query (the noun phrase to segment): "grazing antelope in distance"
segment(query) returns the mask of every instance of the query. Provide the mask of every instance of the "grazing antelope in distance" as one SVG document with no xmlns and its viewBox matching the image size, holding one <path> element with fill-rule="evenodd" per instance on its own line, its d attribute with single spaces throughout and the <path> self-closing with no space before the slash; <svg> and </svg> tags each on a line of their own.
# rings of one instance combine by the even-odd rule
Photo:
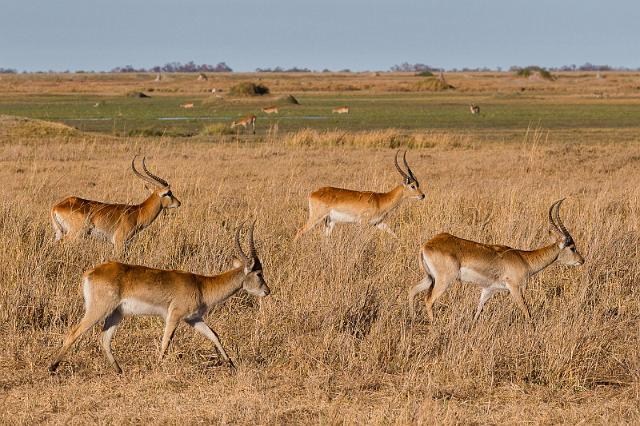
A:
<svg viewBox="0 0 640 426">
<path fill-rule="evenodd" d="M 348 106 L 341 106 L 332 109 L 332 113 L 342 114 L 344 113 L 348 114 L 350 110 Z"/>
<path fill-rule="evenodd" d="M 235 260 L 232 269 L 214 276 L 205 276 L 183 271 L 157 269 L 114 262 L 105 263 L 85 272 L 82 279 L 85 313 L 81 321 L 70 329 L 58 354 L 50 365 L 48 370 L 55 371 L 67 351 L 82 335 L 98 322 L 104 320 L 101 344 L 110 363 L 118 373 L 122 371 L 111 350 L 111 341 L 119 324 L 124 316 L 139 316 L 150 315 L 164 317 L 165 324 L 159 357 L 161 361 L 171 341 L 178 324 L 183 321 L 212 342 L 230 368 L 235 369 L 233 363 L 223 348 L 217 335 L 202 319 L 216 305 L 220 304 L 242 289 L 255 296 L 262 297 L 269 295 L 270 291 L 263 277 L 262 265 L 257 255 L 253 235 L 255 221 L 248 229 L 249 253 L 245 255 L 240 243 L 241 224 L 236 230 L 235 246 L 239 259 Z"/>
<path fill-rule="evenodd" d="M 143 156 L 142 165 L 145 175 L 141 174 L 135 167 L 136 155 L 132 161 L 131 166 L 135 175 L 153 186 L 152 192 L 142 203 L 135 205 L 106 203 L 70 196 L 53 206 L 51 210 L 51 220 L 56 234 L 55 241 L 60 240 L 69 234 L 74 236 L 84 234 L 94 236 L 100 236 L 112 242 L 118 251 L 138 233 L 150 225 L 164 209 L 180 207 L 181 202 L 173 196 L 169 183 L 163 179 L 151 173 L 147 168 Z"/>
<path fill-rule="evenodd" d="M 271 114 L 273 113 L 278 114 L 279 112 L 278 107 L 276 106 L 271 106 L 263 108 L 262 107 L 262 111 L 267 114 Z"/>
<path fill-rule="evenodd" d="M 474 115 L 479 115 L 480 113 L 480 108 L 479 106 L 474 104 L 470 104 L 469 106 L 471 114 Z"/>
<path fill-rule="evenodd" d="M 180 107 L 185 109 L 189 109 L 194 108 L 194 104 L 192 103 L 184 103 L 186 104 L 181 104 Z"/>
<path fill-rule="evenodd" d="M 255 134 L 255 130 L 256 116 L 254 115 L 249 115 L 237 120 L 232 122 L 231 127 L 232 129 L 238 126 L 243 126 L 246 131 L 247 127 L 247 126 L 251 125 L 252 126 L 253 134 Z"/>
<path fill-rule="evenodd" d="M 309 217 L 306 223 L 297 233 L 295 240 L 324 219 L 325 235 L 330 235 L 336 223 L 342 222 L 347 223 L 367 223 L 389 233 L 395 237 L 396 235 L 384 221 L 390 212 L 401 204 L 402 200 L 409 199 L 423 200 L 425 196 L 419 187 L 419 183 L 409 166 L 406 159 L 406 150 L 403 155 L 403 159 L 407 172 L 405 173 L 398 164 L 399 149 L 395 156 L 395 167 L 403 179 L 402 183 L 388 192 L 380 193 L 368 191 L 357 191 L 332 187 L 323 187 L 311 193 L 308 198 L 309 208 Z"/>
<path fill-rule="evenodd" d="M 508 291 L 516 304 L 526 318 L 530 319 L 530 313 L 522 295 L 522 291 L 530 277 L 556 262 L 569 266 L 578 266 L 584 264 L 584 259 L 577 250 L 574 240 L 560 219 L 559 210 L 563 199 L 553 203 L 549 211 L 549 222 L 558 236 L 552 244 L 532 251 L 514 249 L 508 246 L 483 244 L 459 238 L 447 233 L 438 234 L 422 246 L 419 255 L 420 267 L 425 271 L 425 278 L 409 291 L 410 315 L 414 316 L 414 298 L 419 292 L 429 291 L 426 301 L 426 308 L 429 319 L 433 323 L 433 304 L 447 289 L 455 279 L 482 287 L 479 303 L 473 321 L 478 319 L 485 303 L 498 291 Z"/>
</svg>

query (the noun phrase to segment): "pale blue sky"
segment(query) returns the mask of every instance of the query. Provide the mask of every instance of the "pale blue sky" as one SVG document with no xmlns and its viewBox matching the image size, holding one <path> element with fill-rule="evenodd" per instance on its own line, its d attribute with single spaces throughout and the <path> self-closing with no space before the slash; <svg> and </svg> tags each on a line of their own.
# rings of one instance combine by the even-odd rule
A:
<svg viewBox="0 0 640 426">
<path fill-rule="evenodd" d="M 215 64 L 224 61 L 236 71 L 253 71 L 256 67 L 295 66 L 319 69 L 385 70 L 400 62 L 421 63 L 447 68 L 488 67 L 537 64 L 544 66 L 591 63 L 640 68 L 640 1 L 605 0 L 542 0 L 448 1 L 414 0 L 378 1 L 318 0 L 311 2 L 300 0 L 229 0 L 224 2 L 209 0 L 119 0 L 103 1 L 81 0 L 0 0 L 0 67 L 22 70 L 107 70 L 117 66 L 149 67 L 173 61 Z"/>
</svg>

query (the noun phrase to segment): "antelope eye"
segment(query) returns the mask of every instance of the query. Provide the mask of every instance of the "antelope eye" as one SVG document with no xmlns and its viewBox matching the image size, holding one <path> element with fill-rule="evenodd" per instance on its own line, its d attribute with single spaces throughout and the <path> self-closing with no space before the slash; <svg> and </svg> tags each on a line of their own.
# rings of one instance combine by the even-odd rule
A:
<svg viewBox="0 0 640 426">
<path fill-rule="evenodd" d="M 172 192 L 170 191 L 168 191 L 168 192 L 163 195 L 169 197 L 173 196 L 172 195 Z"/>
</svg>

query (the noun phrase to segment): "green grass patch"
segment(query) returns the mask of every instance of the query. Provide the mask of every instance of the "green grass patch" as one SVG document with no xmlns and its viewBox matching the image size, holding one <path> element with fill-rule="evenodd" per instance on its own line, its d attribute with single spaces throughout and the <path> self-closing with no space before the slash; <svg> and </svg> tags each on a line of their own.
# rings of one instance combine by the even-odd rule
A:
<svg viewBox="0 0 640 426">
<path fill-rule="evenodd" d="M 126 136 L 132 134 L 156 136 L 169 135 L 223 134 L 234 119 L 251 113 L 257 115 L 257 135 L 264 134 L 276 124 L 279 132 L 297 131 L 301 129 L 354 131 L 375 130 L 388 128 L 414 130 L 418 129 L 467 131 L 494 130 L 523 130 L 531 125 L 551 129 L 585 129 L 638 128 L 640 121 L 640 107 L 637 100 L 631 99 L 605 103 L 600 99 L 564 99 L 560 103 L 552 96 L 547 97 L 522 95 L 499 97 L 476 96 L 451 90 L 438 92 L 371 94 L 360 93 L 310 94 L 295 94 L 301 105 L 283 104 L 278 115 L 263 115 L 260 108 L 278 101 L 261 99 L 236 101 L 219 100 L 210 104 L 203 102 L 209 95 L 166 95 L 143 99 L 115 96 L 79 95 L 14 95 L 0 97 L 0 114 L 26 117 L 62 123 L 84 131 Z M 349 105 L 352 113 L 341 115 L 332 114 L 331 109 L 338 105 Z M 469 103 L 478 103 L 482 109 L 482 117 L 471 116 L 468 109 Z M 178 105 L 192 101 L 197 107 L 186 110 Z"/>
<path fill-rule="evenodd" d="M 228 124 L 222 123 L 215 123 L 206 125 L 200 130 L 199 134 L 203 136 L 212 136 L 227 135 L 231 135 L 235 134 L 235 130 L 231 128 Z"/>
</svg>

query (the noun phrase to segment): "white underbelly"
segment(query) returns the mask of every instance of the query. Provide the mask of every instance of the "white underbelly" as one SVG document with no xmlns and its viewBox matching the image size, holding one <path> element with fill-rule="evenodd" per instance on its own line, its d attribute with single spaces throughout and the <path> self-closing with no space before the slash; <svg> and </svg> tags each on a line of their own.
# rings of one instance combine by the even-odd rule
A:
<svg viewBox="0 0 640 426">
<path fill-rule="evenodd" d="M 329 217 L 332 222 L 351 223 L 357 222 L 358 221 L 356 216 L 346 213 L 334 210 L 330 210 Z"/>
<path fill-rule="evenodd" d="M 89 229 L 89 234 L 94 237 L 101 239 L 109 240 L 111 239 L 111 235 L 99 228 L 93 227 Z"/>
<path fill-rule="evenodd" d="M 160 316 L 166 319 L 167 311 L 163 306 L 154 305 L 147 303 L 134 299 L 123 299 L 120 305 L 120 309 L 124 315 L 137 316 L 149 315 L 152 316 Z"/>
<path fill-rule="evenodd" d="M 476 270 L 464 267 L 460 267 L 460 275 L 459 277 L 460 281 L 465 282 L 472 283 L 484 287 L 505 288 L 504 284 L 494 281 L 496 280 L 492 277 L 487 276 Z"/>
</svg>

